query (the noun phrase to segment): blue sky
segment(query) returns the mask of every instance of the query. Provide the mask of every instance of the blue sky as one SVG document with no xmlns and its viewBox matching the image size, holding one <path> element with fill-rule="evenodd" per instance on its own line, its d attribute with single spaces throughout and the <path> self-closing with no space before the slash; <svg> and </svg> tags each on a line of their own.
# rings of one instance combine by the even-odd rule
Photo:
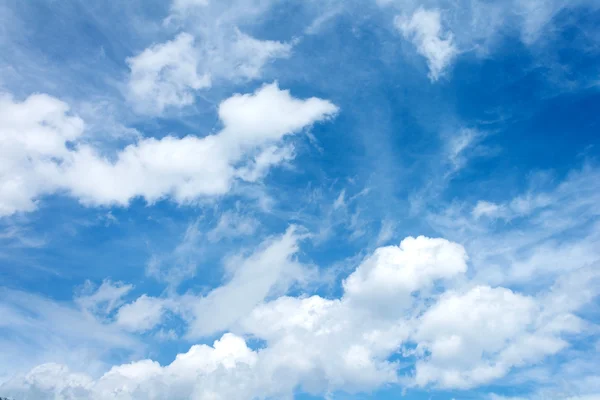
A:
<svg viewBox="0 0 600 400">
<path fill-rule="evenodd" d="M 0 395 L 16 399 L 465 399 L 600 399 L 600 332 L 600 170 L 598 145 L 600 92 L 600 8 L 596 1 L 524 0 L 356 0 L 294 1 L 253 0 L 7 1 L 0 6 Z"/>
</svg>

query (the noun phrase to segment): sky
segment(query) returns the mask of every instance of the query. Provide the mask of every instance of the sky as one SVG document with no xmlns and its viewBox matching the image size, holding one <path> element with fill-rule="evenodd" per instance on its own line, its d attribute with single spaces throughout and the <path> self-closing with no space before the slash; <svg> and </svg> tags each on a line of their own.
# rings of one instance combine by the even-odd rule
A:
<svg viewBox="0 0 600 400">
<path fill-rule="evenodd" d="M 15 400 L 212 400 L 229 399 L 338 400 L 369 399 L 598 400 L 600 395 L 600 5 L 596 0 L 29 0 L 0 1 L 0 395 Z"/>
</svg>

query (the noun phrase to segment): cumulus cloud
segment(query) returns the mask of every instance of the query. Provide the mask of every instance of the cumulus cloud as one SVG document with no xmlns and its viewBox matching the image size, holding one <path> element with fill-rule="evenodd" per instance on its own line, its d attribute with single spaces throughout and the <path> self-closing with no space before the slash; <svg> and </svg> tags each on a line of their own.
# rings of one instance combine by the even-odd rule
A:
<svg viewBox="0 0 600 400">
<path fill-rule="evenodd" d="M 30 211 L 36 208 L 35 198 L 42 192 L 56 189 L 52 182 L 57 174 L 58 165 L 54 160 L 69 156 L 71 152 L 66 145 L 81 136 L 85 123 L 79 118 L 68 114 L 69 108 L 67 104 L 47 95 L 32 95 L 22 102 L 17 102 L 10 96 L 3 94 L 0 99 L 0 215 L 9 215 L 19 211 Z"/>
<path fill-rule="evenodd" d="M 482 217 L 496 218 L 503 215 L 504 211 L 503 207 L 492 202 L 481 200 L 477 202 L 477 203 L 474 208 L 473 206 L 472 214 L 474 218 L 478 219 Z"/>
<path fill-rule="evenodd" d="M 436 71 L 442 76 L 444 71 L 460 52 L 473 52 L 478 55 L 489 57 L 507 35 L 519 37 L 523 44 L 532 48 L 545 45 L 543 38 L 551 37 L 556 32 L 552 29 L 563 22 L 558 17 L 562 13 L 584 8 L 594 11 L 598 9 L 598 3 L 591 0 L 564 1 L 560 0 L 533 0 L 477 1 L 465 0 L 447 1 L 443 0 L 429 1 L 425 8 L 422 1 L 408 0 L 400 2 L 387 0 L 375 0 L 381 6 L 400 15 L 395 18 L 396 26 L 404 36 L 415 44 L 419 53 L 427 58 L 430 68 L 430 78 L 435 81 Z M 445 31 L 442 26 L 442 19 Z"/>
<path fill-rule="evenodd" d="M 161 139 L 145 138 L 121 150 L 111 159 L 103 157 L 92 147 L 80 141 L 85 126 L 81 119 L 68 113 L 68 106 L 59 100 L 45 95 L 33 95 L 22 103 L 4 95 L 0 100 L 0 137 L 3 143 L 0 167 L 0 215 L 9 215 L 18 211 L 34 210 L 37 198 L 47 194 L 66 192 L 88 205 L 127 205 L 132 198 L 142 197 L 150 203 L 168 197 L 181 204 L 193 202 L 203 197 L 227 194 L 235 178 L 255 180 L 283 158 L 269 158 L 265 161 L 264 151 L 278 145 L 285 136 L 298 132 L 314 123 L 328 119 L 337 113 L 337 107 L 328 101 L 316 98 L 297 99 L 274 83 L 260 88 L 253 94 L 236 95 L 222 102 L 219 108 L 219 116 L 224 126 L 219 133 L 203 137 L 189 135 L 182 138 L 167 136 Z M 260 174 L 246 175 L 247 168 L 260 170 Z"/>
<path fill-rule="evenodd" d="M 284 296 L 268 300 L 269 293 L 277 293 L 277 282 L 283 282 L 283 292 L 289 286 L 285 274 L 294 269 L 292 257 L 297 251 L 297 234 L 292 228 L 283 235 L 266 241 L 256 252 L 240 261 L 229 282 L 203 297 L 181 296 L 179 305 L 195 305 L 196 318 L 191 321 L 190 336 L 211 335 L 218 331 L 231 330 L 210 346 L 197 344 L 164 367 L 149 359 L 115 366 L 97 380 L 71 372 L 64 366 L 49 364 L 12 379 L 1 387 L 5 393 L 18 397 L 32 392 L 44 397 L 105 399 L 114 398 L 140 399 L 155 398 L 241 399 L 290 397 L 297 387 L 314 394 L 338 391 L 352 392 L 371 390 L 385 384 L 400 383 L 409 386 L 432 386 L 463 389 L 487 383 L 506 375 L 513 368 L 536 363 L 568 346 L 564 334 L 581 332 L 584 322 L 572 313 L 590 300 L 590 296 L 577 296 L 569 303 L 560 300 L 572 293 L 589 293 L 598 278 L 597 270 L 589 269 L 558 282 L 550 291 L 531 297 L 505 288 L 473 284 L 467 281 L 451 283 L 454 278 L 466 275 L 468 257 L 463 247 L 447 240 L 423 237 L 407 238 L 398 245 L 381 248 L 363 260 L 344 282 L 342 295 L 338 298 Z M 122 307 L 118 313 L 129 316 L 142 331 L 157 322 L 160 307 L 153 307 L 154 300 L 143 296 L 134 303 Z M 415 370 L 403 375 L 391 356 L 416 358 Z M 265 343 L 258 349 L 251 349 L 247 338 L 259 339 Z M 378 301 L 383 298 L 390 307 L 382 312 Z M 453 286 L 440 294 L 433 289 Z M 144 312 L 134 312 L 139 306 Z"/>
<path fill-rule="evenodd" d="M 415 381 L 416 385 L 423 386 L 432 383 L 445 388 L 468 388 L 492 381 L 505 375 L 511 367 L 525 363 L 534 362 L 547 355 L 556 353 L 567 345 L 563 340 L 555 336 L 555 332 L 536 331 L 535 320 L 540 313 L 539 306 L 533 298 L 514 293 L 508 289 L 478 286 L 464 293 L 448 292 L 422 316 L 415 338 L 419 345 L 419 350 L 429 352 L 428 359 L 417 362 Z"/>
<path fill-rule="evenodd" d="M 581 320 L 571 313 L 590 299 L 583 297 L 565 307 L 558 307 L 561 297 L 574 290 L 584 291 L 590 276 L 574 276 L 540 296 L 532 297 L 499 287 L 464 284 L 438 295 L 429 289 L 436 284 L 466 273 L 467 254 L 462 246 L 445 240 L 422 237 L 404 239 L 400 245 L 381 248 L 365 259 L 345 281 L 343 294 L 338 298 L 285 296 L 263 301 L 274 286 L 274 277 L 283 271 L 275 265 L 289 269 L 289 257 L 297 251 L 294 230 L 289 230 L 286 234 L 268 241 L 257 252 L 243 260 L 230 282 L 204 297 L 190 332 L 195 335 L 208 335 L 228 327 L 233 333 L 226 333 L 211 346 L 196 344 L 165 367 L 149 359 L 115 366 L 97 380 L 71 372 L 64 366 L 47 364 L 10 380 L 1 387 L 5 393 L 16 397 L 35 392 L 42 398 L 128 398 L 220 399 L 287 398 L 298 387 L 315 394 L 340 390 L 348 392 L 371 390 L 384 384 L 401 383 L 410 386 L 435 386 L 447 388 L 466 388 L 493 381 L 507 374 L 512 368 L 537 362 L 569 345 L 562 334 L 581 331 Z M 413 374 L 400 375 L 397 362 L 389 361 L 392 355 L 417 358 Z M 383 296 L 401 312 L 381 312 L 373 303 Z M 120 308 L 126 314 L 150 299 L 143 297 L 131 305 Z M 261 349 L 252 349 L 247 342 L 248 337 L 265 341 Z M 148 319 L 139 319 L 144 329 Z"/>
<path fill-rule="evenodd" d="M 423 8 L 419 8 L 414 12 L 410 18 L 401 17 L 397 17 L 395 21 L 397 27 L 405 38 L 409 40 L 416 46 L 418 53 L 426 58 L 429 69 L 429 77 L 432 81 L 436 81 L 440 78 L 456 56 L 458 52 L 453 40 L 453 36 L 452 32 L 444 32 L 442 28 L 441 13 L 438 9 L 427 10 Z"/>
<path fill-rule="evenodd" d="M 528 189 L 519 194 L 498 199 L 477 200 L 474 204 L 450 205 L 443 213 L 431 214 L 428 218 L 429 223 L 439 232 L 450 239 L 462 242 L 472 256 L 472 264 L 478 280 L 483 283 L 502 285 L 517 283 L 531 286 L 550 285 L 558 275 L 583 268 L 600 261 L 599 186 L 600 172 L 593 166 L 585 166 L 581 169 L 573 171 L 562 181 L 555 182 L 542 175 L 533 178 Z"/>
<path fill-rule="evenodd" d="M 34 369 L 28 374 L 5 383 L 1 388 L 9 396 L 35 395 L 38 400 L 62 399 L 67 400 L 84 399 L 151 399 L 155 398 L 186 399 L 219 399 L 228 394 L 232 395 L 247 382 L 221 381 L 230 378 L 232 372 L 251 368 L 256 360 L 256 354 L 247 347 L 243 339 L 231 334 L 226 334 L 212 346 L 202 345 L 193 346 L 187 353 L 180 354 L 170 365 L 162 367 L 155 361 L 145 360 L 114 367 L 96 381 L 84 375 L 71 372 L 67 367 L 55 364 L 45 364 Z M 228 387 L 224 384 L 234 384 Z"/>
<path fill-rule="evenodd" d="M 228 212 L 222 213 L 215 227 L 208 232 L 207 235 L 209 241 L 214 242 L 221 240 L 223 238 L 233 238 L 243 236 L 252 235 L 256 230 L 260 224 L 258 220 L 248 216 L 244 216 L 234 212 Z"/>
<path fill-rule="evenodd" d="M 378 248 L 373 255 L 367 258 L 344 282 L 345 295 L 360 304 L 373 303 L 372 307 L 379 310 L 391 307 L 401 310 L 411 299 L 411 295 L 416 291 L 426 289 L 437 280 L 451 278 L 466 271 L 467 254 L 462 246 L 442 239 L 432 239 L 421 236 L 417 238 L 410 237 L 403 240 L 399 246 L 390 246 Z"/>
</svg>

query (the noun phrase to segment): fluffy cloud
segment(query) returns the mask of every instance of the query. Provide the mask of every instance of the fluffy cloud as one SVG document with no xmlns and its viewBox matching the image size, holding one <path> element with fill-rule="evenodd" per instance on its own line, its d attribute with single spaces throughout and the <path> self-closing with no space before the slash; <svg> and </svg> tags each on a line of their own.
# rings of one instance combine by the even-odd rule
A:
<svg viewBox="0 0 600 400">
<path fill-rule="evenodd" d="M 187 353 L 181 354 L 168 366 L 162 367 L 157 363 L 150 360 L 145 360 L 114 367 L 96 381 L 84 375 L 71 372 L 67 367 L 55 364 L 46 364 L 33 369 L 29 374 L 6 383 L 1 387 L 8 396 L 34 395 L 36 399 L 57 399 L 72 400 L 85 398 L 90 400 L 127 399 L 156 399 L 167 398 L 176 400 L 191 399 L 224 399 L 242 389 L 245 382 L 236 382 L 233 373 L 252 367 L 256 360 L 256 354 L 247 347 L 243 339 L 231 334 L 226 334 L 212 346 L 198 345 L 191 347 Z M 226 379 L 231 386 L 226 387 L 220 379 Z"/>
<path fill-rule="evenodd" d="M 171 302 L 156 298 L 150 297 L 146 295 L 142 295 L 133 302 L 125 305 L 119 308 L 115 321 L 118 326 L 122 327 L 126 330 L 134 332 L 143 332 L 151 329 L 161 322 L 164 314 L 170 306 Z"/>
<path fill-rule="evenodd" d="M 466 271 L 467 254 L 462 246 L 442 239 L 432 239 L 421 236 L 417 238 L 410 237 L 403 240 L 399 246 L 391 246 L 379 248 L 358 267 L 344 282 L 345 296 L 361 304 L 372 303 L 372 308 L 381 310 L 390 307 L 400 310 L 410 304 L 411 296 L 416 291 L 427 289 L 437 280 L 453 277 Z"/>
<path fill-rule="evenodd" d="M 41 192 L 55 190 L 55 178 L 59 168 L 55 160 L 67 157 L 72 153 L 66 145 L 81 136 L 85 123 L 79 118 L 68 114 L 69 107 L 65 103 L 46 95 L 32 95 L 23 102 L 15 102 L 9 95 L 1 95 L 0 100 L 0 215 L 9 215 L 17 211 L 30 211 L 36 208 L 35 199 Z"/>
<path fill-rule="evenodd" d="M 443 74 L 446 69 L 452 62 L 458 52 L 453 41 L 453 36 L 451 32 L 443 32 L 442 27 L 440 11 L 436 9 L 430 10 L 420 8 L 414 12 L 410 18 L 397 17 L 395 22 L 397 27 L 405 38 L 411 41 L 416 47 L 418 52 L 427 59 L 429 70 L 429 78 L 433 81 L 437 81 Z"/>
<path fill-rule="evenodd" d="M 422 386 L 432 383 L 445 388 L 467 388 L 491 381 L 505 375 L 511 367 L 528 362 L 534 362 L 549 354 L 554 354 L 566 346 L 566 342 L 555 336 L 553 332 L 535 331 L 535 320 L 540 311 L 533 298 L 514 293 L 508 289 L 479 286 L 464 293 L 447 293 L 422 316 L 414 338 L 419 343 L 419 350 L 429 354 L 426 360 L 419 361 L 416 366 L 415 384 Z"/>
<path fill-rule="evenodd" d="M 582 322 L 571 313 L 591 298 L 582 295 L 566 304 L 560 299 L 574 292 L 588 293 L 594 270 L 582 271 L 559 283 L 550 291 L 535 297 L 520 294 L 505 288 L 455 282 L 456 287 L 439 295 L 432 288 L 450 285 L 453 278 L 466 274 L 467 254 L 462 246 L 445 240 L 422 237 L 404 239 L 399 246 L 382 247 L 366 258 L 344 282 L 344 293 L 338 298 L 284 296 L 268 301 L 262 301 L 276 286 L 277 276 L 290 268 L 290 258 L 297 250 L 295 233 L 290 229 L 286 234 L 265 242 L 257 252 L 241 261 L 229 283 L 200 299 L 182 296 L 179 302 L 203 302 L 191 327 L 191 334 L 206 335 L 228 328 L 234 333 L 226 333 L 211 346 L 196 345 L 164 367 L 149 359 L 113 367 L 97 380 L 73 373 L 63 366 L 48 364 L 7 382 L 0 388 L 16 398 L 34 392 L 41 398 L 139 399 L 158 398 L 188 399 L 265 398 L 289 398 L 297 387 L 315 394 L 340 390 L 348 392 L 371 390 L 384 384 L 401 383 L 410 386 L 436 386 L 448 388 L 465 388 L 489 382 L 507 374 L 512 368 L 535 363 L 567 346 L 563 334 L 581 331 Z M 417 358 L 414 371 L 399 376 L 399 364 L 389 360 L 394 356 Z M 393 312 L 383 312 L 373 305 L 382 296 L 398 308 Z M 259 349 L 251 349 L 246 338 L 261 339 L 265 344 Z M 120 311 L 145 303 L 149 299 L 143 298 Z"/>
<path fill-rule="evenodd" d="M 142 197 L 150 203 L 169 196 L 178 203 L 190 203 L 203 197 L 227 194 L 236 177 L 246 178 L 248 168 L 262 168 L 259 175 L 253 175 L 248 179 L 255 180 L 283 158 L 269 158 L 265 161 L 264 151 L 280 144 L 284 137 L 336 114 L 338 108 L 328 101 L 315 98 L 303 100 L 292 97 L 288 91 L 279 89 L 276 83 L 261 87 L 254 94 L 236 95 L 222 102 L 219 108 L 219 115 L 224 125 L 220 132 L 205 137 L 191 136 L 180 138 L 169 136 L 160 139 L 144 138 L 120 151 L 111 159 L 104 158 L 92 147 L 80 141 L 85 124 L 78 117 L 69 115 L 67 105 L 57 99 L 43 95 L 33 95 L 22 103 L 5 96 L 0 99 L 0 139 L 2 143 L 0 170 L 0 215 L 9 215 L 15 212 L 33 210 L 37 197 L 58 192 L 66 192 L 88 205 L 127 205 L 132 198 Z"/>
</svg>

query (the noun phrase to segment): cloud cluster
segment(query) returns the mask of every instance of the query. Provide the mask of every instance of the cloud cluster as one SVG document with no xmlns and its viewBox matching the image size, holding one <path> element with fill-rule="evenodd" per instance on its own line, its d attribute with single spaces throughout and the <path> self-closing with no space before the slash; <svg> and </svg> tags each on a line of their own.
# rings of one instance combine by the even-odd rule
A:
<svg viewBox="0 0 600 400">
<path fill-rule="evenodd" d="M 274 83 L 261 87 L 254 94 L 234 95 L 221 103 L 218 111 L 223 127 L 221 131 L 204 137 L 192 135 L 181 137 L 166 136 L 160 139 L 145 138 L 119 151 L 111 158 L 102 155 L 94 148 L 81 140 L 85 124 L 80 118 L 69 114 L 67 103 L 46 95 L 32 95 L 21 103 L 5 95 L 0 98 L 0 141 L 2 139 L 0 169 L 0 215 L 9 215 L 19 211 L 32 211 L 36 206 L 36 200 L 43 195 L 65 192 L 88 205 L 127 205 L 132 198 L 141 197 L 150 203 L 168 197 L 181 204 L 193 202 L 203 197 L 227 194 L 235 178 L 255 181 L 265 175 L 269 168 L 290 157 L 277 157 L 283 138 L 335 115 L 338 109 L 331 102 L 317 98 L 297 99 Z"/>
<path fill-rule="evenodd" d="M 278 282 L 289 282 L 280 274 L 291 271 L 289 257 L 297 251 L 294 230 L 265 243 L 262 250 L 244 259 L 230 282 L 201 298 L 179 298 L 180 306 L 186 302 L 199 310 L 190 327 L 191 334 L 208 335 L 220 331 L 229 331 L 211 346 L 196 344 L 165 367 L 149 359 L 116 366 L 97 379 L 69 371 L 64 365 L 46 364 L 7 382 L 1 387 L 4 393 L 18 397 L 35 392 L 40 398 L 139 399 L 217 399 L 290 398 L 297 387 L 314 394 L 341 391 L 351 392 L 371 390 L 391 382 L 420 387 L 467 388 L 490 382 L 505 375 L 513 368 L 535 363 L 569 345 L 563 335 L 581 331 L 583 322 L 572 313 L 590 298 L 561 305 L 561 297 L 585 289 L 593 270 L 580 272 L 586 276 L 575 276 L 555 286 L 551 291 L 532 297 L 505 288 L 474 284 L 465 279 L 468 257 L 463 247 L 448 240 L 409 236 L 397 246 L 382 247 L 366 258 L 343 282 L 344 293 L 338 298 L 283 296 L 268 300 Z M 132 311 L 146 303 L 146 311 L 154 309 L 153 301 L 143 295 L 135 302 L 120 308 L 118 322 L 123 323 L 125 315 L 133 316 L 137 327 L 143 330 L 149 326 L 146 312 Z M 400 373 L 398 362 L 389 360 L 393 356 L 414 361 L 414 368 Z M 249 339 L 259 339 L 265 344 L 253 349 Z M 455 287 L 439 294 L 442 287 Z"/>
</svg>

